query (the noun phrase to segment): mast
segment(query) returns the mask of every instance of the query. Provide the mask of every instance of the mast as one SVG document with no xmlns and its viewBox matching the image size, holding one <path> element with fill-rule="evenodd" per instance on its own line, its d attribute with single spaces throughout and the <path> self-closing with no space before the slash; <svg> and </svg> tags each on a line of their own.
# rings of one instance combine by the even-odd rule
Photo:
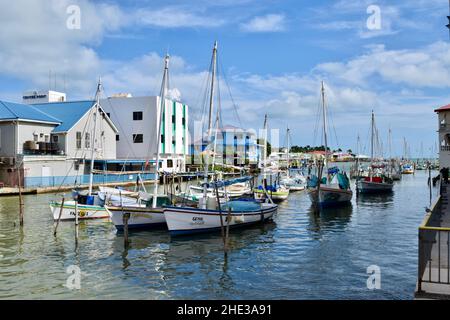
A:
<svg viewBox="0 0 450 320">
<path fill-rule="evenodd" d="M 264 125 L 264 144 L 263 163 L 263 178 L 265 182 L 267 180 L 266 171 L 267 152 L 267 140 L 268 136 L 267 131 L 267 114 L 265 114 Z"/>
<path fill-rule="evenodd" d="M 327 178 L 328 176 L 328 149 L 327 130 L 327 115 L 325 99 L 325 92 L 324 83 L 322 80 L 321 85 L 322 104 L 323 112 L 323 132 L 325 147 L 325 166 L 327 171 Z"/>
<path fill-rule="evenodd" d="M 208 139 L 211 135 L 211 130 L 213 126 L 212 122 L 213 120 L 213 116 L 214 98 L 214 94 L 215 78 L 216 74 L 217 54 L 217 49 L 218 45 L 217 41 L 215 41 L 213 50 L 212 61 L 212 75 L 210 91 L 210 106 L 209 113 L 208 134 Z"/>
<path fill-rule="evenodd" d="M 287 131 L 287 175 L 288 179 L 290 176 L 290 170 L 289 172 L 290 164 L 289 166 L 290 159 L 289 155 L 290 151 L 290 142 L 289 140 L 290 130 L 288 126 Z"/>
<path fill-rule="evenodd" d="M 155 185 L 153 194 L 152 205 L 153 208 L 156 208 L 157 204 L 157 200 L 159 179 L 159 171 L 160 167 L 159 163 L 160 159 L 160 153 L 161 137 L 163 117 L 164 112 L 166 103 L 165 98 L 166 100 L 168 77 L 170 56 L 166 53 L 165 59 L 165 63 L 162 83 L 160 95 L 161 102 L 160 105 L 159 115 L 158 130 L 156 152 L 155 178 Z"/>
<path fill-rule="evenodd" d="M 209 145 L 210 141 L 212 126 L 212 119 L 214 103 L 214 86 L 216 73 L 217 55 L 217 50 L 218 44 L 215 40 L 213 51 L 212 60 L 212 72 L 210 92 L 209 109 L 209 118 L 207 136 L 207 146 Z M 208 174 L 208 166 L 207 155 L 205 152 L 204 165 L 204 175 L 203 198 L 204 201 L 203 206 L 206 210 L 207 202 L 207 196 Z M 206 151 L 207 147 L 205 150 Z"/>
<path fill-rule="evenodd" d="M 371 166 L 373 165 L 374 149 L 374 113 L 372 109 L 371 122 Z"/>
<path fill-rule="evenodd" d="M 388 136 L 389 150 L 389 154 L 390 162 L 389 160 L 390 166 L 390 171 L 392 175 L 393 170 L 393 166 L 394 162 L 392 156 L 392 142 L 391 133 L 391 129 L 389 126 Z"/>
<path fill-rule="evenodd" d="M 95 156 L 96 131 L 97 123 L 97 116 L 99 111 L 100 99 L 100 94 L 102 85 L 101 82 L 101 77 L 98 82 L 95 98 L 96 102 L 95 101 L 94 115 L 93 113 L 94 123 L 93 134 L 91 142 L 91 155 L 89 183 L 89 195 L 92 195 L 93 183 L 94 160 Z"/>
</svg>

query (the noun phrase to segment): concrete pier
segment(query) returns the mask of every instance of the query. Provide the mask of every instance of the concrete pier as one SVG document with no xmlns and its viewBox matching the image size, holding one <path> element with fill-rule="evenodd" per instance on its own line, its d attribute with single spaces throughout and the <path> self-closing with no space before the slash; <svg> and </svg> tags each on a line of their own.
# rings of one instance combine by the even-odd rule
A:
<svg viewBox="0 0 450 320">
<path fill-rule="evenodd" d="M 425 217 L 422 224 L 419 228 L 419 245 L 418 268 L 418 280 L 415 295 L 416 299 L 450 299 L 450 208 L 449 203 L 450 185 L 441 185 L 441 194 Z"/>
</svg>

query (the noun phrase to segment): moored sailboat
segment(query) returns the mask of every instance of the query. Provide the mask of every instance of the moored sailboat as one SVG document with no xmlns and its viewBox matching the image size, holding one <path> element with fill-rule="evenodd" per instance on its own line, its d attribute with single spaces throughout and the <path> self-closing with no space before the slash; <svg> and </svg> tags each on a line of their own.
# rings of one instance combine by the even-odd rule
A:
<svg viewBox="0 0 450 320">
<path fill-rule="evenodd" d="M 393 180 L 384 173 L 384 165 L 377 165 L 373 163 L 374 157 L 374 152 L 375 126 L 375 121 L 374 114 L 372 111 L 371 122 L 371 164 L 369 168 L 369 173 L 367 177 L 361 177 L 357 180 L 356 185 L 357 192 L 362 193 L 381 193 L 392 192 L 393 188 Z"/>
<path fill-rule="evenodd" d="M 254 201 L 227 200 L 225 197 L 225 203 L 221 203 L 217 189 L 222 188 L 226 193 L 226 188 L 235 182 L 231 181 L 215 181 L 211 183 L 208 182 L 208 159 L 206 154 L 204 161 L 204 167 L 203 196 L 200 198 L 196 207 L 188 206 L 170 206 L 164 207 L 164 213 L 169 232 L 173 235 L 180 235 L 204 232 L 211 232 L 222 230 L 226 224 L 228 227 L 245 226 L 251 224 L 263 222 L 272 218 L 277 211 L 277 205 L 269 203 L 261 203 Z M 208 146 L 212 143 L 211 139 L 212 119 L 213 114 L 215 82 L 217 62 L 217 41 L 214 46 L 211 67 L 212 71 L 211 81 L 209 107 L 209 121 L 206 141 Z M 216 190 L 216 198 L 211 197 L 208 193 L 209 188 Z"/>
<path fill-rule="evenodd" d="M 322 82 L 321 89 L 323 120 L 323 136 L 325 144 L 325 156 L 324 163 L 319 163 L 318 172 L 318 176 L 314 175 L 309 177 L 308 186 L 308 195 L 313 205 L 320 207 L 324 207 L 344 205 L 348 205 L 351 201 L 353 195 L 347 175 L 343 173 L 337 168 L 328 168 L 328 153 L 327 126 L 327 111 L 325 99 L 325 90 L 323 80 Z M 323 169 L 325 169 L 326 173 L 324 177 L 322 177 Z"/>
</svg>

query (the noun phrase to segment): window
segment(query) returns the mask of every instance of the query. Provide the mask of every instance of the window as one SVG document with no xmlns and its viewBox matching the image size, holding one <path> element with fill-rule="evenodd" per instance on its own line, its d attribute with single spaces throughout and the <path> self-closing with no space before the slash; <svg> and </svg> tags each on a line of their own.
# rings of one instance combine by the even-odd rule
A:
<svg viewBox="0 0 450 320">
<path fill-rule="evenodd" d="M 55 135 L 53 135 L 52 138 L 53 143 L 58 143 L 59 141 L 59 136 Z"/>
<path fill-rule="evenodd" d="M 172 123 L 175 124 L 176 123 L 176 119 L 175 115 L 172 115 Z"/>
<path fill-rule="evenodd" d="M 165 139 L 164 135 L 161 135 L 161 143 L 164 143 Z"/>
<path fill-rule="evenodd" d="M 167 168 L 173 168 L 173 160 L 169 159 L 167 161 Z"/>
<path fill-rule="evenodd" d="M 184 116 L 182 119 L 182 125 L 185 126 L 186 124 L 186 119 Z"/>
<path fill-rule="evenodd" d="M 80 132 L 76 132 L 76 145 L 77 149 L 81 149 L 82 141 L 82 133 Z"/>
<path fill-rule="evenodd" d="M 143 120 L 143 112 L 139 111 L 140 112 L 133 112 L 133 119 L 134 121 L 138 121 Z"/>
<path fill-rule="evenodd" d="M 90 148 L 90 133 L 85 133 L 85 148 L 88 149 Z"/>
<path fill-rule="evenodd" d="M 45 142 L 50 142 L 50 136 L 47 134 L 45 134 L 44 139 Z"/>
<path fill-rule="evenodd" d="M 133 134 L 133 142 L 136 143 L 143 143 L 143 134 Z"/>
<path fill-rule="evenodd" d="M 116 137 L 116 141 L 120 141 L 120 137 L 117 133 Z"/>
<path fill-rule="evenodd" d="M 34 133 L 33 136 L 34 141 L 37 142 L 38 142 L 39 136 L 37 133 Z"/>
</svg>

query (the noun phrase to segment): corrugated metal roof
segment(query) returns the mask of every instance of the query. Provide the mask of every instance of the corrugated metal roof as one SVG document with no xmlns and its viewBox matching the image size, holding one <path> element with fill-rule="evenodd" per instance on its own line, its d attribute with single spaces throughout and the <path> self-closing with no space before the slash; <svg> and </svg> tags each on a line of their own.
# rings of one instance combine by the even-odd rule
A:
<svg viewBox="0 0 450 320">
<path fill-rule="evenodd" d="M 33 106 L 22 104 L 3 101 L 0 101 L 0 120 L 16 120 L 18 119 L 53 123 L 58 124 L 62 122 L 55 117 L 41 111 Z"/>
<path fill-rule="evenodd" d="M 67 132 L 92 108 L 96 101 L 89 100 L 87 101 L 81 101 L 67 102 L 55 103 L 35 104 L 32 106 L 44 113 L 60 120 L 61 124 L 54 129 L 53 132 Z"/>
<path fill-rule="evenodd" d="M 446 105 L 434 110 L 435 112 L 439 112 L 443 111 L 450 110 L 450 104 L 448 105 Z"/>
</svg>

